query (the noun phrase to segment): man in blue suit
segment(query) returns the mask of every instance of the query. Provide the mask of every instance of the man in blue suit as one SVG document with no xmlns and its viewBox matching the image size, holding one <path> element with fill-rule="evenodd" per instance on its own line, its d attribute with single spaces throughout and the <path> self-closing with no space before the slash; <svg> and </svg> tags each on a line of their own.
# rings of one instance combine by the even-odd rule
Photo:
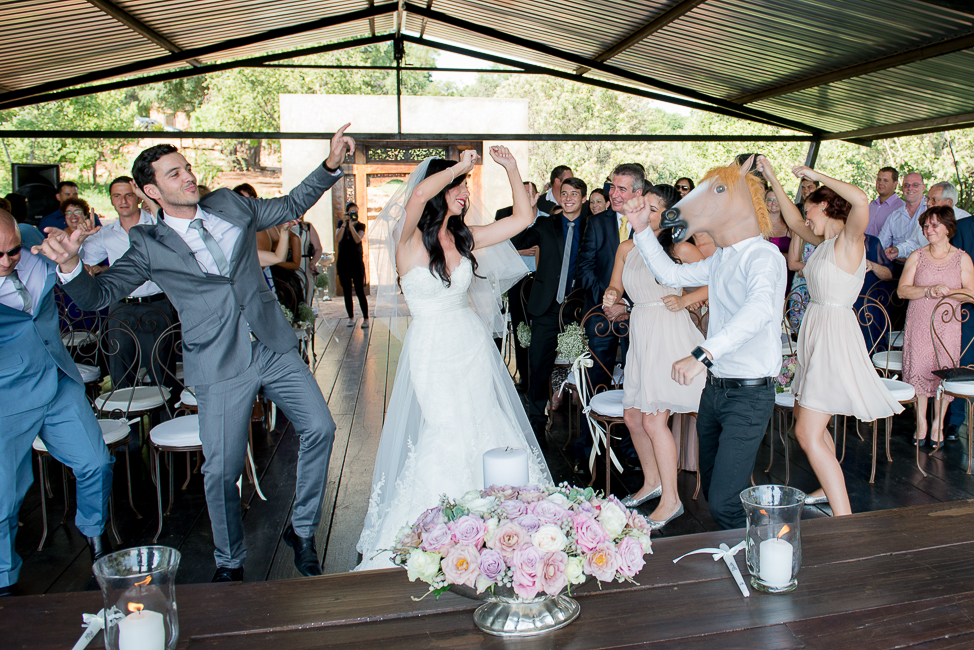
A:
<svg viewBox="0 0 974 650">
<path fill-rule="evenodd" d="M 105 527 L 112 481 L 112 459 L 104 442 L 99 425 L 85 397 L 83 383 L 76 366 L 62 343 L 58 326 L 58 315 L 52 291 L 56 278 L 54 264 L 30 251 L 31 246 L 40 244 L 44 238 L 33 226 L 17 225 L 10 213 L 0 210 L 0 596 L 12 596 L 23 560 L 14 551 L 19 510 L 32 480 L 31 451 L 33 441 L 38 434 L 54 458 L 72 468 L 77 480 L 76 526 L 88 539 L 93 561 L 110 552 Z"/>
<path fill-rule="evenodd" d="M 964 312 L 961 341 L 963 354 L 960 360 L 960 366 L 974 366 L 974 345 L 968 344 L 974 337 L 974 312 L 969 304 L 965 304 L 963 308 Z M 967 400 L 955 399 L 948 408 L 944 430 L 947 440 L 956 440 L 960 429 L 965 422 L 967 407 Z M 951 244 L 973 256 L 974 254 L 974 218 L 968 218 L 957 219 L 956 233 L 951 240 Z M 943 202 L 953 208 L 952 198 L 949 203 Z"/>
</svg>

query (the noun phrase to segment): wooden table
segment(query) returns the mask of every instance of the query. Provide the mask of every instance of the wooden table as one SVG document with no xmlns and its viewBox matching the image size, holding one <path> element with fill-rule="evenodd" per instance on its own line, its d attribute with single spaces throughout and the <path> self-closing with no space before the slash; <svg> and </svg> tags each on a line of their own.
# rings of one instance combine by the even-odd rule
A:
<svg viewBox="0 0 974 650">
<path fill-rule="evenodd" d="M 672 560 L 690 550 L 740 542 L 744 531 L 724 531 L 657 540 L 637 584 L 586 585 L 577 596 L 582 615 L 568 627 L 540 637 L 512 640 L 483 635 L 473 624 L 472 611 L 479 604 L 447 592 L 437 601 L 431 596 L 417 603 L 409 597 L 423 595 L 426 585 L 409 582 L 403 569 L 280 581 L 223 585 L 190 585 L 177 588 L 181 630 L 180 648 L 199 649 L 278 650 L 332 648 L 631 648 L 759 648 L 763 650 L 800 648 L 865 650 L 908 646 L 915 649 L 974 648 L 974 501 L 962 501 L 803 522 L 803 564 L 797 589 L 789 594 L 742 597 L 723 562 L 715 562 L 707 555 L 690 556 L 674 566 Z M 80 633 L 81 614 L 101 609 L 100 592 L 88 592 L 0 599 L 0 645 L 4 648 L 70 648 Z M 746 563 L 741 552 L 737 559 L 746 578 Z M 88 647 L 103 647 L 100 636 Z"/>
</svg>

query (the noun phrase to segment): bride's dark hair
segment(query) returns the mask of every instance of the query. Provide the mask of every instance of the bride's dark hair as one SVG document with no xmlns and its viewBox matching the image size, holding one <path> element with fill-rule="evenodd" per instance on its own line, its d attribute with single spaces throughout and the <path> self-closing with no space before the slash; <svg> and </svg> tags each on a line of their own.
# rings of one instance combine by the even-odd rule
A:
<svg viewBox="0 0 974 650">
<path fill-rule="evenodd" d="M 429 268 L 431 273 L 440 277 L 446 286 L 452 285 L 444 252 L 437 236 L 447 214 L 445 195 L 447 191 L 460 185 L 467 178 L 465 174 L 457 177 L 440 192 L 426 202 L 420 219 L 417 226 L 422 233 L 422 240 L 429 256 Z M 450 216 L 446 227 L 453 236 L 455 246 L 460 255 L 470 260 L 475 275 L 479 264 L 472 253 L 474 242 L 473 234 L 463 220 L 468 206 L 465 205 L 461 214 Z M 425 178 L 458 164 L 456 162 L 435 158 L 429 162 Z"/>
</svg>

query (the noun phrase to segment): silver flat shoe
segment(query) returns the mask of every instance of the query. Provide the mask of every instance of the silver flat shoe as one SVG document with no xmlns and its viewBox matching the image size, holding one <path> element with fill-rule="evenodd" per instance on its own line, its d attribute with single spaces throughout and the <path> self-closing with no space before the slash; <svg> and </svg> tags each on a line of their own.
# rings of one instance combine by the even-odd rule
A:
<svg viewBox="0 0 974 650">
<path fill-rule="evenodd" d="M 651 519 L 648 519 L 649 525 L 651 530 L 657 530 L 661 528 L 667 524 L 674 519 L 684 514 L 684 507 L 681 501 L 679 508 L 668 518 L 664 521 L 659 521 Z"/>
<path fill-rule="evenodd" d="M 636 507 L 651 499 L 660 497 L 662 494 L 662 485 L 657 487 L 657 488 L 641 498 L 637 499 L 632 495 L 627 496 L 621 500 L 621 503 L 628 508 Z"/>
<path fill-rule="evenodd" d="M 804 505 L 813 505 L 828 504 L 828 497 L 824 494 L 817 497 L 807 496 L 804 501 Z"/>
</svg>

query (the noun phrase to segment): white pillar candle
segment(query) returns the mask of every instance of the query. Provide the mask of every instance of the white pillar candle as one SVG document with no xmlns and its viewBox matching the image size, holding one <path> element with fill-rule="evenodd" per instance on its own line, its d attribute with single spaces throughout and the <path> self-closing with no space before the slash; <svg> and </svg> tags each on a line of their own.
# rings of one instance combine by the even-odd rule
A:
<svg viewBox="0 0 974 650">
<path fill-rule="evenodd" d="M 777 538 L 773 538 L 761 542 L 759 549 L 759 576 L 762 582 L 772 587 L 786 587 L 792 581 L 793 555 L 793 546 L 788 542 Z"/>
<path fill-rule="evenodd" d="M 522 486 L 528 483 L 528 471 L 527 450 L 519 448 L 504 447 L 489 450 L 483 454 L 483 472 L 485 488 L 495 485 L 502 486 L 506 485 L 515 486 Z"/>
<path fill-rule="evenodd" d="M 141 610 L 130 614 L 118 622 L 119 642 L 119 650 L 165 650 L 165 628 L 163 615 L 158 612 L 147 610 Z"/>
</svg>

